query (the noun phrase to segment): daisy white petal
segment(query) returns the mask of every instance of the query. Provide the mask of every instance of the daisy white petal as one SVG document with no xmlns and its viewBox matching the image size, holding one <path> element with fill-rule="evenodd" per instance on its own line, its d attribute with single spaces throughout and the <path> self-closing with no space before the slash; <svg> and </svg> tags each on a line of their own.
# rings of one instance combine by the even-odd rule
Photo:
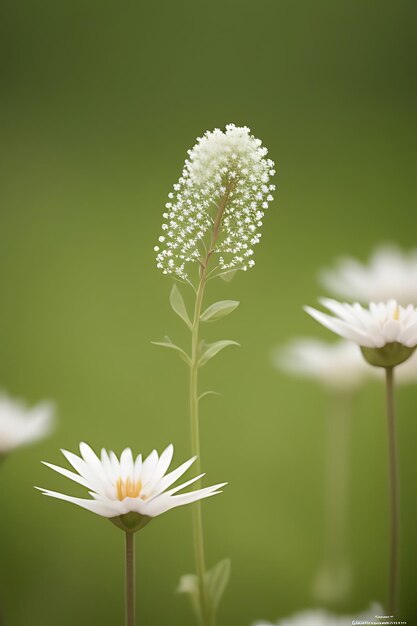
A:
<svg viewBox="0 0 417 626">
<path fill-rule="evenodd" d="M 141 479 L 142 484 L 144 487 L 152 477 L 158 463 L 159 458 L 156 450 L 153 450 L 143 462 L 142 466 Z"/>
<path fill-rule="evenodd" d="M 144 484 L 144 493 L 148 494 L 152 491 L 156 483 L 161 481 L 161 479 L 166 473 L 172 460 L 174 449 L 172 445 L 170 445 L 164 450 L 159 459 L 154 471 L 151 479 Z"/>
<path fill-rule="evenodd" d="M 103 469 L 104 472 L 108 480 L 112 480 L 111 479 L 113 475 L 113 470 L 111 461 L 109 455 L 105 449 L 103 448 L 101 451 L 101 462 Z"/>
<path fill-rule="evenodd" d="M 43 488 L 35 487 L 38 489 L 45 495 L 72 503 L 85 509 L 104 517 L 110 518 L 118 514 L 117 504 L 116 506 L 101 501 L 93 500 L 88 500 L 74 497 L 59 493 L 60 492 L 51 491 Z"/>
<path fill-rule="evenodd" d="M 203 474 L 198 475 L 187 481 L 186 482 L 179 485 L 170 490 L 165 492 L 166 495 L 173 495 L 178 492 L 199 480 L 205 476 L 205 473 L 201 473 Z"/>
<path fill-rule="evenodd" d="M 133 456 L 132 452 L 130 448 L 125 448 L 122 452 L 120 459 L 120 466 L 121 478 L 125 479 L 130 476 L 132 477 L 134 472 L 134 463 Z"/>
<path fill-rule="evenodd" d="M 100 460 L 94 452 L 89 445 L 82 441 L 79 446 L 80 452 L 82 457 L 87 465 L 98 474 L 101 474 L 102 470 L 102 466 Z"/>
<path fill-rule="evenodd" d="M 218 489 L 226 484 L 223 482 L 222 484 L 194 491 L 186 494 L 176 495 L 168 495 L 167 493 L 163 493 L 147 503 L 145 510 L 146 510 L 146 515 L 153 517 L 157 516 L 173 508 L 187 504 L 221 493 Z"/>
<path fill-rule="evenodd" d="M 174 449 L 171 443 L 162 453 L 159 459 L 153 475 L 152 482 L 161 480 L 161 479 L 166 473 L 171 463 L 173 457 Z"/>
<path fill-rule="evenodd" d="M 112 465 L 113 471 L 116 474 L 120 474 L 120 464 L 119 460 L 113 451 L 109 451 L 109 457 Z"/>
<path fill-rule="evenodd" d="M 142 463 L 143 465 L 142 459 L 142 455 L 140 454 L 136 457 L 134 468 L 135 476 L 135 480 L 139 480 L 142 472 Z"/>
<path fill-rule="evenodd" d="M 167 489 L 183 475 L 190 467 L 195 461 L 197 457 L 193 457 L 187 461 L 177 468 L 168 474 L 167 474 L 160 480 L 158 486 L 158 490 L 154 489 L 154 493 L 156 492 L 161 493 Z"/>
<path fill-rule="evenodd" d="M 398 341 L 410 347 L 417 344 L 417 321 L 415 323 L 401 331 L 400 336 L 399 334 Z"/>
<path fill-rule="evenodd" d="M 311 317 L 333 332 L 346 339 L 368 347 L 375 347 L 374 340 L 366 336 L 366 334 L 359 328 L 355 328 L 346 322 L 317 310 L 308 306 L 303 308 Z"/>
<path fill-rule="evenodd" d="M 91 487 L 95 490 L 100 490 L 103 486 L 103 479 L 98 477 L 94 467 L 85 462 L 84 460 L 73 453 L 65 450 L 61 450 L 63 454 L 68 461 L 81 477 L 88 481 Z"/>
<path fill-rule="evenodd" d="M 88 481 L 83 477 L 76 473 L 56 465 L 46 462 L 41 462 L 46 466 L 79 484 L 80 484 L 90 490 L 92 487 Z"/>
</svg>

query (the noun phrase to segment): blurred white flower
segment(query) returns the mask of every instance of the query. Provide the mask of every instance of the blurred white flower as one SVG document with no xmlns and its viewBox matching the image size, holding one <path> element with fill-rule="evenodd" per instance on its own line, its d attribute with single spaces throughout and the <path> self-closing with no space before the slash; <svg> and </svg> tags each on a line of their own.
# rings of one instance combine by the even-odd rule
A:
<svg viewBox="0 0 417 626">
<path fill-rule="evenodd" d="M 48 402 L 44 402 L 29 409 L 21 400 L 14 399 L 3 393 L 0 397 L 0 455 L 5 454 L 17 447 L 27 444 L 42 438 L 50 432 L 52 426 L 54 415 L 54 409 L 52 404 Z"/>
<path fill-rule="evenodd" d="M 285 347 L 276 350 L 273 355 L 273 361 L 276 367 L 290 374 L 315 380 L 327 388 L 343 390 L 352 390 L 357 388 L 372 375 L 373 370 L 363 358 L 357 345 L 347 341 L 341 341 L 334 343 L 326 342 L 311 338 L 300 338 L 294 340 Z"/>
<path fill-rule="evenodd" d="M 382 614 L 382 608 L 379 604 L 373 603 L 368 610 L 362 613 L 348 616 L 338 616 L 321 609 L 303 611 L 277 622 L 275 626 L 352 626 L 355 620 L 367 620 L 374 621 L 375 617 Z M 270 622 L 257 622 L 253 626 L 273 626 Z"/>
<path fill-rule="evenodd" d="M 264 213 L 272 199 L 271 193 L 276 187 L 269 184 L 269 178 L 275 174 L 273 161 L 266 158 L 267 152 L 261 141 L 250 134 L 250 129 L 229 124 L 224 132 L 219 129 L 206 132 L 188 152 L 189 157 L 185 162 L 181 177 L 170 194 L 163 217 L 162 233 L 154 249 L 157 253 L 157 266 L 165 274 L 173 274 L 179 279 L 189 281 L 188 266 L 193 263 L 197 263 L 208 254 L 216 257 L 216 264 L 221 272 L 236 270 L 247 270 L 255 264 L 253 257 L 253 246 L 259 242 L 261 235 L 260 230 Z"/>
<path fill-rule="evenodd" d="M 80 443 L 81 457 L 65 450 L 61 451 L 77 473 L 49 463 L 44 464 L 88 489 L 93 499 L 83 499 L 40 488 L 44 495 L 68 501 L 106 518 L 112 518 L 113 522 L 127 530 L 137 530 L 151 519 L 173 508 L 194 502 L 217 494 L 226 483 L 219 484 L 183 494 L 173 495 L 201 478 L 203 474 L 167 491 L 189 468 L 195 460 L 195 456 L 167 474 L 173 455 L 173 445 L 168 446 L 159 457 L 155 449 L 142 462 L 142 454 L 134 459 L 130 448 L 126 448 L 118 459 L 114 452 L 102 449 L 100 459 L 86 443 Z"/>
<path fill-rule="evenodd" d="M 340 259 L 335 269 L 325 270 L 320 274 L 320 280 L 323 286 L 336 296 L 366 303 L 371 301 L 378 302 L 394 299 L 404 306 L 410 303 L 417 305 L 417 250 L 413 250 L 407 253 L 393 245 L 385 245 L 377 248 L 371 257 L 368 264 L 363 264 L 352 258 Z"/>
<path fill-rule="evenodd" d="M 358 302 L 352 305 L 325 298 L 320 302 L 335 315 L 333 317 L 310 307 L 305 307 L 305 311 L 320 323 L 335 333 L 359 345 L 366 360 L 373 365 L 383 367 L 393 367 L 407 360 L 417 347 L 417 309 L 411 304 L 404 308 L 393 299 L 385 303 L 369 303 L 369 309 L 363 308 Z"/>
</svg>

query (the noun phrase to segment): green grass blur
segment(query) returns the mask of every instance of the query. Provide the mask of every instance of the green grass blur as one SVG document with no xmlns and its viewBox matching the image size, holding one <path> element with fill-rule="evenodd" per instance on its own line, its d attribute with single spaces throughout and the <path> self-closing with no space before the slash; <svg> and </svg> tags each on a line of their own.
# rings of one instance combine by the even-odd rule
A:
<svg viewBox="0 0 417 626">
<path fill-rule="evenodd" d="M 42 459 L 61 463 L 59 447 L 74 450 L 80 440 L 119 451 L 128 444 L 139 453 L 174 442 L 179 462 L 189 455 L 185 369 L 175 356 L 149 344 L 167 333 L 180 343 L 188 337 L 167 304 L 171 281 L 156 270 L 153 250 L 167 196 L 197 135 L 231 121 L 247 125 L 265 142 L 278 166 L 276 199 L 265 219 L 262 242 L 256 251 L 256 268 L 228 284 L 212 283 L 207 299 L 237 298 L 243 303 L 233 316 L 209 328 L 209 337 L 238 339 L 243 348 L 226 351 L 203 370 L 203 385 L 224 395 L 205 399 L 202 412 L 203 464 L 209 482 L 230 481 L 223 495 L 203 504 L 209 564 L 230 555 L 234 572 L 219 615 L 219 626 L 248 626 L 256 618 L 273 619 L 314 605 L 310 586 L 323 551 L 323 472 L 325 397 L 317 386 L 280 375 L 270 366 L 270 348 L 296 335 L 330 336 L 302 312 L 302 303 L 314 303 L 320 293 L 316 272 L 344 252 L 364 258 L 379 241 L 394 241 L 406 247 L 416 246 L 416 3 L 412 2 L 278 0 L 190 2 L 2 1 L 0 26 L 3 45 L 1 81 L 0 386 L 33 402 L 49 397 L 56 401 L 60 417 L 53 437 L 10 456 L 0 473 L 0 597 L 10 626 L 121 625 L 123 617 L 123 535 L 111 524 L 71 505 L 43 498 L 31 487 L 35 484 L 76 494 L 73 484 L 39 464 Z M 384 601 L 387 533 L 386 452 L 383 388 L 376 384 L 359 395 L 352 423 L 349 546 L 354 574 L 353 590 L 339 610 L 361 610 L 372 600 Z M 188 626 L 195 623 L 186 599 L 174 593 L 180 575 L 193 571 L 190 510 L 184 507 L 158 519 L 137 536 L 138 602 L 142 624 Z M 417 389 L 407 388 L 398 394 L 402 492 L 402 608 L 410 624 L 417 615 L 415 599 L 417 505 L 416 498 Z"/>
</svg>

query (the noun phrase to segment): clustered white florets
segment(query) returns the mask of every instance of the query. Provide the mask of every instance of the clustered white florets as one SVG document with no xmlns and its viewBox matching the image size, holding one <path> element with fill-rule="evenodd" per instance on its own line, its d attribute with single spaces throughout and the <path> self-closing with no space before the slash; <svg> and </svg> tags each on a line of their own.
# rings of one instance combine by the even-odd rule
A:
<svg viewBox="0 0 417 626">
<path fill-rule="evenodd" d="M 273 198 L 271 194 L 276 187 L 268 182 L 275 173 L 273 161 L 266 158 L 267 152 L 261 141 L 250 134 L 250 129 L 229 124 L 224 132 L 218 129 L 206 132 L 188 152 L 189 157 L 185 162 L 181 177 L 170 194 L 163 217 L 162 234 L 159 238 L 159 244 L 154 248 L 157 253 L 157 266 L 165 274 L 173 274 L 181 280 L 189 280 L 187 264 L 199 262 L 208 251 L 215 257 L 220 273 L 239 269 L 245 271 L 254 265 L 253 248 L 260 241 L 262 222 L 265 212 Z M 216 215 L 224 205 L 219 231 L 213 242 L 212 237 Z"/>
</svg>

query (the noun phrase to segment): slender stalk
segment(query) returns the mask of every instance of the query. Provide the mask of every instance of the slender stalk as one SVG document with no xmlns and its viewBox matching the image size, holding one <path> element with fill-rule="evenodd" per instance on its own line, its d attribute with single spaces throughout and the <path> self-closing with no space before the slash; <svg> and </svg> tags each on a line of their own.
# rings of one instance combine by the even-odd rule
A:
<svg viewBox="0 0 417 626">
<path fill-rule="evenodd" d="M 199 335 L 200 319 L 205 289 L 207 281 L 207 274 L 209 262 L 219 235 L 222 218 L 232 186 L 229 185 L 217 208 L 217 212 L 213 224 L 213 229 L 209 248 L 205 252 L 205 256 L 200 263 L 200 274 L 196 297 L 191 334 L 191 356 L 189 390 L 190 421 L 191 433 L 191 447 L 192 455 L 197 457 L 196 464 L 196 473 L 201 474 L 199 419 L 198 380 L 199 360 L 200 356 L 199 345 Z M 205 574 L 206 570 L 201 501 L 196 501 L 192 508 L 194 555 L 199 587 L 199 593 L 201 620 L 203 626 L 214 626 L 214 616 L 206 594 L 205 581 Z M 197 481 L 196 488 L 200 488 L 200 481 Z"/>
<path fill-rule="evenodd" d="M 197 292 L 192 333 L 192 346 L 190 372 L 190 412 L 191 444 L 192 454 L 197 457 L 196 462 L 196 470 L 197 474 L 201 474 L 200 447 L 199 422 L 198 389 L 198 370 L 199 348 L 199 323 L 205 286 L 204 273 L 203 271 Z M 196 501 L 192 508 L 194 551 L 196 569 L 199 585 L 199 594 L 202 623 L 205 626 L 210 624 L 209 612 L 204 581 L 206 569 L 202 518 L 201 501 Z M 196 488 L 200 488 L 199 480 Z"/>
<path fill-rule="evenodd" d="M 3 607 L 0 603 L 0 626 L 3 626 L 4 624 L 4 620 Z M 1 454 L 0 452 L 0 466 L 3 464 L 6 458 L 7 454 L 5 453 Z"/>
<path fill-rule="evenodd" d="M 337 603 L 344 599 L 349 587 L 349 569 L 346 554 L 349 471 L 349 454 L 351 399 L 351 395 L 340 391 L 331 395 L 329 399 L 329 409 L 326 422 L 326 436 L 324 490 L 324 527 L 325 533 L 324 558 L 314 580 L 313 587 L 313 593 L 321 602 L 330 603 Z"/>
<path fill-rule="evenodd" d="M 135 570 L 134 547 L 134 532 L 125 532 L 125 626 L 135 626 Z"/>
<path fill-rule="evenodd" d="M 346 547 L 346 531 L 347 497 L 349 477 L 348 462 L 350 419 L 350 397 L 341 393 L 335 398 L 327 419 L 327 435 L 326 504 L 327 548 L 329 560 L 338 562 L 344 556 Z"/>
<path fill-rule="evenodd" d="M 397 609 L 398 593 L 399 529 L 400 524 L 399 491 L 398 460 L 397 447 L 396 426 L 394 404 L 394 371 L 392 367 L 386 368 L 386 394 L 388 426 L 389 479 L 390 507 L 390 531 L 389 576 L 388 601 L 388 614 L 395 615 Z"/>
</svg>

